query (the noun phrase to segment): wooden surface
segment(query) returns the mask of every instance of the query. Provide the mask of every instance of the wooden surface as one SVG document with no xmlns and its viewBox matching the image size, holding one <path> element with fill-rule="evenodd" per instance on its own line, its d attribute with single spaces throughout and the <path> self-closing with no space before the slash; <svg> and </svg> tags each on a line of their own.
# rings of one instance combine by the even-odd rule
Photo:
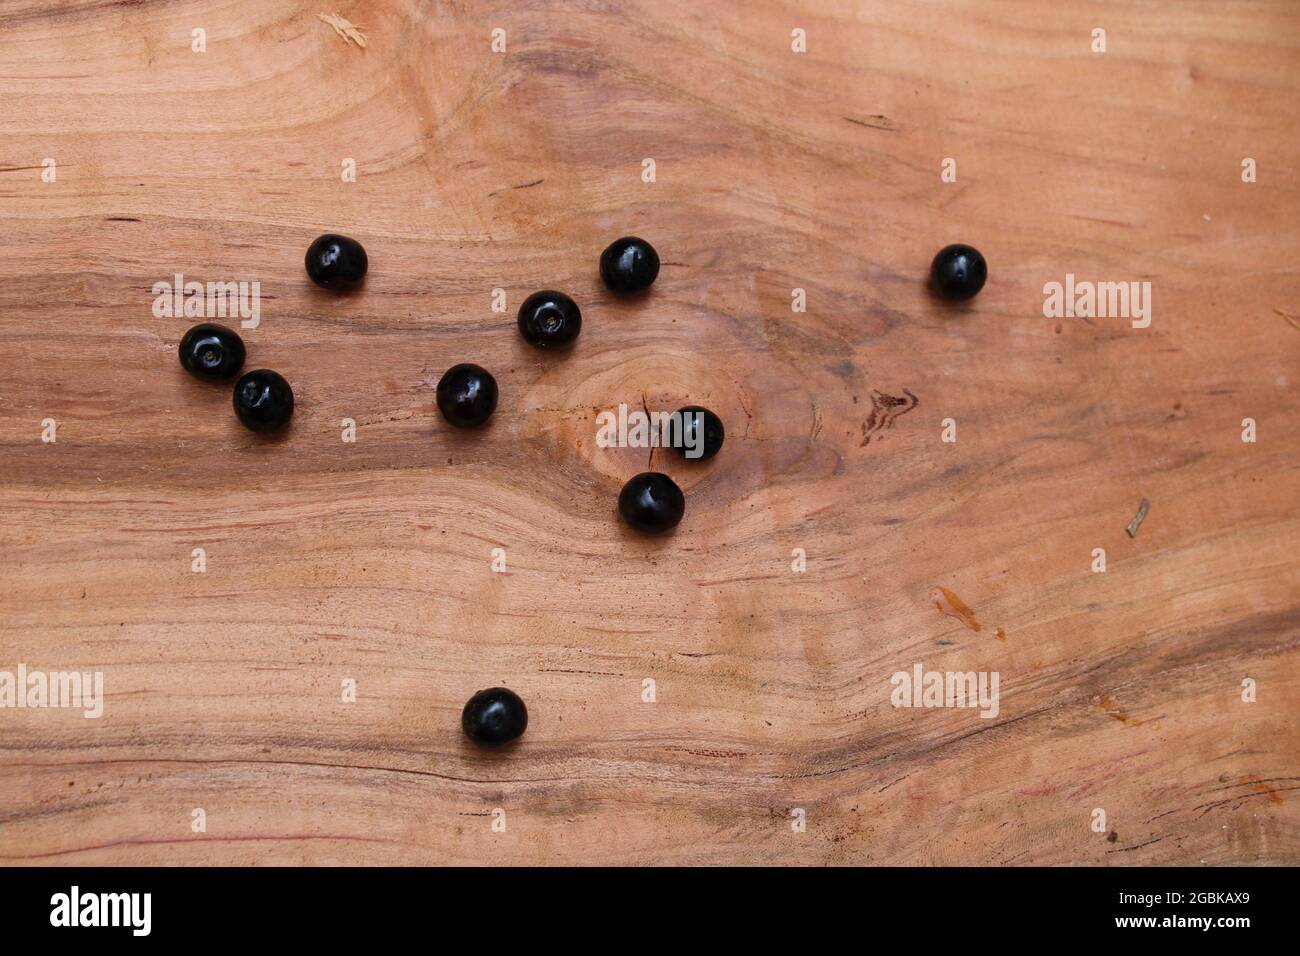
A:
<svg viewBox="0 0 1300 956">
<path fill-rule="evenodd" d="M 1299 7 L 1290 3 L 861 2 L 303 3 L 6 0 L 0 8 L 0 347 L 0 669 L 102 670 L 106 713 L 0 709 L 0 863 L 504 863 L 1271 864 L 1300 862 L 1300 557 Z M 238 427 L 227 389 L 189 379 L 174 354 L 189 320 L 153 317 L 151 286 L 180 272 L 196 281 L 261 281 L 262 324 L 245 333 L 250 365 L 285 373 L 300 402 L 288 437 L 266 442 Z M 595 413 L 625 403 L 669 410 L 690 399 L 724 417 L 727 447 L 709 464 L 656 461 L 685 487 L 687 518 L 667 541 L 637 538 L 617 522 L 615 495 L 648 452 L 595 448 Z M 914 666 L 1001 674 L 1000 714 L 890 706 L 890 674 Z M 1043 316 L 1044 283 L 1082 279 L 1152 282 L 1153 323 Z M 460 360 L 494 370 L 503 398 L 485 433 L 454 434 L 435 416 L 433 384 Z M 489 755 L 461 738 L 459 710 L 472 691 L 498 683 L 524 695 L 532 721 L 520 746 Z M 526 293 L 567 289 L 584 307 L 583 335 L 569 356 L 538 354 L 519 339 L 512 315 Z M 601 247 L 627 232 L 651 239 L 665 262 L 652 296 L 628 305 L 603 292 L 595 268 Z M 358 236 L 372 259 L 363 293 L 332 297 L 306 282 L 302 252 L 324 230 Z M 933 252 L 958 239 L 985 251 L 992 278 L 971 306 L 943 307 L 922 285 Z M 345 43 L 315 15 L 336 11 L 365 28 L 366 49 Z M 937 587 L 968 605 L 980 631 L 930 600 Z M 1133 539 L 1124 530 L 1144 497 L 1151 512 Z M 1093 27 L 1107 29 L 1107 52 L 1090 51 Z M 791 312 L 791 289 L 806 289 L 807 313 Z M 358 422 L 356 443 L 340 441 L 342 418 Z"/>
</svg>

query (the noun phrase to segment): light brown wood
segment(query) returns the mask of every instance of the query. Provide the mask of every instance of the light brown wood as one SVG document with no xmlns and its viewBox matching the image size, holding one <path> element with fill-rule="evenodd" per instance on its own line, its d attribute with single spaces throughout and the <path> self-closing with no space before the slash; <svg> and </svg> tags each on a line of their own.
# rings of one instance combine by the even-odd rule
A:
<svg viewBox="0 0 1300 956">
<path fill-rule="evenodd" d="M 0 863 L 507 863 L 1270 864 L 1299 862 L 1300 692 L 1299 174 L 1300 8 L 1293 3 L 822 2 L 670 3 L 100 3 L 9 0 L 0 11 L 0 345 L 0 668 L 103 671 L 106 713 L 0 709 Z M 281 370 L 300 402 L 288 437 L 266 442 L 239 428 L 226 389 L 191 380 L 175 360 L 187 319 L 154 317 L 152 285 L 180 273 L 195 281 L 261 281 L 261 326 L 245 333 L 250 366 Z M 648 452 L 595 447 L 595 415 L 622 402 L 668 410 L 688 400 L 713 407 L 729 428 L 723 454 L 705 465 L 652 459 L 686 488 L 687 517 L 671 538 L 647 541 L 620 526 L 614 499 Z M 891 707 L 891 674 L 924 668 L 1000 674 L 1000 713 Z M 1077 279 L 1151 282 L 1151 328 L 1113 318 L 1044 318 L 1044 284 Z M 477 752 L 459 732 L 460 706 L 477 689 L 502 683 L 524 695 L 532 716 L 525 740 L 505 753 Z M 512 315 L 525 294 L 546 286 L 570 291 L 584 307 L 584 332 L 571 355 L 540 355 L 520 341 Z M 490 429 L 455 434 L 436 417 L 433 384 L 459 360 L 494 370 L 503 396 Z M 599 286 L 596 258 L 609 239 L 631 232 L 655 242 L 666 264 L 649 298 L 624 304 Z M 334 297 L 306 281 L 302 252 L 324 230 L 358 236 L 372 257 L 364 292 Z M 957 239 L 985 251 L 992 278 L 971 305 L 944 307 L 923 286 L 931 255 Z M 364 51 L 316 15 L 337 13 L 363 29 Z M 1145 497 L 1151 509 L 1134 538 L 1124 531 Z M 491 311 L 492 289 L 506 289 L 508 313 Z"/>
</svg>

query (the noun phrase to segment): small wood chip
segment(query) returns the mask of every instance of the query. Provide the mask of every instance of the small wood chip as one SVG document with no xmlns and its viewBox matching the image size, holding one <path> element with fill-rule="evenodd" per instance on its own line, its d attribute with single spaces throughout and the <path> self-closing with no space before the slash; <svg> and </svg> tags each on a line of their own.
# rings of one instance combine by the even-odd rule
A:
<svg viewBox="0 0 1300 956">
<path fill-rule="evenodd" d="M 1135 538 L 1140 527 L 1148 514 L 1150 506 L 1148 499 L 1143 498 L 1140 503 L 1136 514 L 1127 527 L 1126 531 L 1130 538 Z"/>
<path fill-rule="evenodd" d="M 359 28 L 343 17 L 336 13 L 329 14 L 320 13 L 316 14 L 320 20 L 333 28 L 336 34 L 347 42 L 355 42 L 360 48 L 365 48 L 367 44 L 366 38 Z"/>
</svg>

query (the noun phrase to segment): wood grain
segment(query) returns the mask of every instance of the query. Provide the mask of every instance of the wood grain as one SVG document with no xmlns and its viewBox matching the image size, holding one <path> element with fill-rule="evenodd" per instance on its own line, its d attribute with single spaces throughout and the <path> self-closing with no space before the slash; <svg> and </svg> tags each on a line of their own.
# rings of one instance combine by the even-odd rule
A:
<svg viewBox="0 0 1300 956">
<path fill-rule="evenodd" d="M 7 0 L 0 9 L 0 338 L 7 366 L 0 404 L 0 666 L 103 671 L 105 716 L 60 710 L 0 709 L 0 863 L 495 863 L 1274 864 L 1300 862 L 1300 557 L 1300 332 L 1299 7 L 1275 2 L 709 2 L 135 2 Z M 179 272 L 196 281 L 261 281 L 262 324 L 245 333 L 250 364 L 286 374 L 300 402 L 288 436 L 267 442 L 238 427 L 227 390 L 190 380 L 174 357 L 187 320 L 154 317 L 152 285 Z M 653 458 L 687 490 L 687 518 L 666 541 L 629 534 L 613 510 L 620 483 L 647 465 L 647 450 L 596 448 L 594 416 L 623 402 L 670 410 L 686 400 L 711 406 L 729 428 L 723 454 L 702 465 Z M 914 666 L 1001 674 L 1001 713 L 891 707 L 890 674 Z M 1065 278 L 1152 283 L 1152 323 L 1043 316 L 1043 285 Z M 482 754 L 461 738 L 458 712 L 471 692 L 497 683 L 525 696 L 532 724 L 513 750 Z M 433 384 L 460 360 L 492 368 L 503 396 L 484 433 L 455 434 L 436 418 Z M 532 352 L 516 334 L 512 313 L 531 290 L 567 289 L 584 307 L 583 337 L 567 357 Z M 656 243 L 665 265 L 650 297 L 626 304 L 599 286 L 595 260 L 608 240 L 631 232 Z M 364 292 L 333 297 L 305 281 L 302 252 L 324 230 L 357 236 L 372 258 Z M 943 306 L 923 286 L 933 252 L 958 239 L 985 251 L 992 278 L 971 305 Z M 336 11 L 365 29 L 365 50 L 341 40 L 316 14 Z M 979 632 L 930 599 L 938 587 L 968 605 Z M 1144 497 L 1151 510 L 1135 538 L 1124 532 Z M 1107 29 L 1107 52 L 1090 51 L 1092 28 Z M 193 548 L 207 550 L 207 573 L 191 573 Z M 957 159 L 957 182 L 940 181 L 943 158 Z"/>
</svg>

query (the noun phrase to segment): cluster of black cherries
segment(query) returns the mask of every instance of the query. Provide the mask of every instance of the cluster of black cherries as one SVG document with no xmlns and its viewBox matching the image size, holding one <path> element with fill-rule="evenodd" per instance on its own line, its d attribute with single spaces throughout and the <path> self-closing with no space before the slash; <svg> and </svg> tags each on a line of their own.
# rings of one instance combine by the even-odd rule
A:
<svg viewBox="0 0 1300 956">
<path fill-rule="evenodd" d="M 681 489 L 667 474 L 645 471 L 628 480 L 619 494 L 618 508 L 626 523 L 641 532 L 662 533 L 674 528 L 684 516 L 685 500 Z M 496 408 L 499 388 L 493 375 L 477 364 L 460 363 L 447 370 L 436 387 L 436 403 L 446 422 L 462 429 L 485 425 Z M 239 421 L 254 432 L 267 433 L 283 428 L 293 414 L 294 396 L 289 383 L 274 370 L 258 369 L 243 374 L 234 385 L 233 404 Z M 561 349 L 573 344 L 582 327 L 581 311 L 571 296 L 545 289 L 527 297 L 518 311 L 518 327 L 525 340 L 539 349 Z M 464 706 L 461 724 L 466 735 L 478 744 L 497 745 L 519 738 L 526 729 L 528 718 L 525 702 L 510 689 L 495 687 L 477 692 Z M 213 322 L 191 327 L 179 344 L 181 366 L 196 376 L 208 380 L 229 380 L 242 369 L 247 351 L 238 333 Z M 368 257 L 360 242 L 345 236 L 326 233 L 310 244 L 304 261 L 309 278 L 322 288 L 345 291 L 359 287 L 368 269 Z M 659 275 L 659 255 L 648 241 L 624 236 L 607 246 L 599 260 L 600 275 L 606 286 L 619 296 L 644 293 Z M 949 300 L 969 299 L 981 290 L 987 278 L 987 265 L 982 255 L 970 245 L 954 244 L 941 249 L 931 263 L 930 286 L 935 293 Z M 677 412 L 682 426 L 669 445 L 684 455 L 687 448 L 699 448 L 703 460 L 718 454 L 726 435 L 722 420 L 708 408 L 690 404 Z"/>
</svg>

